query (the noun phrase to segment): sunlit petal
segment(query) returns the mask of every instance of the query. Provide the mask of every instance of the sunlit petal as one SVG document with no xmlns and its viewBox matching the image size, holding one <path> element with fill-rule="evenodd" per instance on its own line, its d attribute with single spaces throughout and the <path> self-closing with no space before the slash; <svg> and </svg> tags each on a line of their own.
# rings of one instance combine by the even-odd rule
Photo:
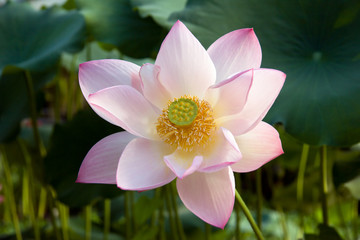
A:
<svg viewBox="0 0 360 240">
<path fill-rule="evenodd" d="M 119 132 L 106 137 L 101 140 L 94 145 L 87 154 L 81 165 L 76 182 L 87 183 L 97 183 L 116 184 L 116 171 L 119 160 L 122 153 L 126 146 L 135 136 L 130 134 L 127 132 Z"/>
<path fill-rule="evenodd" d="M 139 73 L 140 67 L 133 63 L 121 60 L 111 59 L 105 59 L 103 60 L 96 60 L 87 62 L 80 64 L 79 69 L 79 84 L 85 98 L 87 100 L 89 95 L 103 89 L 114 86 L 119 85 L 127 85 L 136 88 L 138 87 L 140 82 Z"/>
<path fill-rule="evenodd" d="M 158 77 L 160 71 L 160 67 L 152 64 L 145 64 L 141 67 L 140 72 L 140 73 L 142 84 L 142 88 L 144 96 L 153 104 L 159 108 L 159 109 L 163 109 L 167 104 L 171 97 L 168 91 L 167 91 L 159 80 Z"/>
<path fill-rule="evenodd" d="M 230 166 L 236 172 L 247 172 L 255 170 L 283 153 L 281 142 L 279 135 L 275 128 L 268 124 L 264 122 L 260 122 L 257 126 L 250 131 L 243 135 L 238 136 L 235 138 L 238 145 L 244 157 L 238 162 Z"/>
<path fill-rule="evenodd" d="M 196 215 L 204 221 L 219 228 L 224 228 L 232 212 L 235 198 L 235 185 L 233 173 L 229 166 L 219 171 L 211 173 L 203 173 L 197 172 L 188 176 L 183 179 L 177 179 L 177 187 L 179 195 L 185 206 Z"/>
<path fill-rule="evenodd" d="M 221 128 L 214 137 L 215 137 L 213 143 L 208 146 L 205 150 L 203 154 L 204 160 L 198 171 L 206 172 L 210 172 L 217 171 L 220 169 L 233 164 L 239 161 L 241 161 L 242 155 L 240 151 L 233 135 L 227 129 Z"/>
<path fill-rule="evenodd" d="M 253 69 L 237 74 L 230 78 L 217 84 L 212 86 L 208 89 L 206 94 L 207 98 L 212 98 L 208 101 L 212 103 L 214 111 L 214 117 L 217 118 L 228 116 L 240 113 L 246 103 L 253 79 Z"/>
<path fill-rule="evenodd" d="M 216 68 L 217 82 L 224 80 L 237 73 L 253 68 L 259 68 L 261 63 L 262 55 L 261 48 L 258 40 L 253 30 L 254 29 L 240 29 L 229 33 L 223 36 L 217 40 L 209 47 L 208 52 Z"/>
<path fill-rule="evenodd" d="M 122 189 L 127 190 L 136 190 L 141 191 L 156 188 L 164 185 L 172 181 L 176 176 L 166 165 L 163 160 L 163 156 L 169 154 L 171 150 L 168 146 L 160 141 L 151 141 L 146 139 L 138 138 L 131 141 L 126 147 L 120 159 L 117 169 L 117 186 Z"/>
<path fill-rule="evenodd" d="M 203 156 L 197 156 L 191 153 L 186 152 L 181 150 L 178 150 L 173 153 L 164 157 L 164 160 L 168 167 L 175 173 L 177 177 L 181 179 L 194 172 L 199 168 L 203 160 Z"/>
<path fill-rule="evenodd" d="M 192 95 L 201 98 L 203 97 L 207 88 L 215 82 L 216 74 L 215 68 L 207 52 L 200 43 L 186 27 L 183 23 L 177 21 L 172 28 L 165 39 L 162 44 L 156 60 L 155 65 L 159 66 L 161 70 L 159 74 L 159 79 L 165 87 L 171 94 L 171 98 L 180 97 L 184 95 Z"/>
<path fill-rule="evenodd" d="M 220 119 L 218 119 L 218 124 L 228 129 L 236 136 L 244 133 L 251 130 L 253 128 L 262 120 L 274 102 L 280 91 L 284 83 L 286 75 L 282 72 L 277 70 L 269 69 L 255 69 L 254 72 L 253 82 L 250 90 L 248 96 L 246 103 L 242 111 L 238 114 Z"/>
<path fill-rule="evenodd" d="M 135 135 L 151 139 L 159 139 L 155 128 L 155 123 L 158 117 L 158 113 L 156 113 L 151 105 L 143 96 L 143 95 L 130 86 L 123 85 L 107 88 L 90 95 L 88 100 L 91 106 L 111 120 L 117 125 L 125 129 Z"/>
</svg>

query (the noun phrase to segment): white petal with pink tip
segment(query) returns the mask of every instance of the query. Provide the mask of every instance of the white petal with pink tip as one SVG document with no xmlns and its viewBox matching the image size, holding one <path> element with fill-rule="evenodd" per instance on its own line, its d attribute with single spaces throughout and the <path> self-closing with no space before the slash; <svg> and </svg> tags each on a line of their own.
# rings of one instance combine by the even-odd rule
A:
<svg viewBox="0 0 360 240">
<path fill-rule="evenodd" d="M 169 93 L 164 87 L 158 79 L 158 76 L 160 71 L 160 67 L 152 64 L 145 64 L 141 67 L 140 72 L 140 73 L 142 84 L 142 90 L 144 95 L 149 101 L 160 109 L 166 108 L 168 101 L 172 99 L 171 98 Z"/>
<path fill-rule="evenodd" d="M 243 108 L 247 100 L 248 94 L 252 84 L 253 78 L 253 69 L 237 74 L 230 78 L 215 85 L 210 87 L 207 91 L 206 97 L 216 97 L 217 99 L 215 103 L 213 99 L 209 101 L 213 103 L 214 117 L 217 118 L 232 115 L 239 113 Z"/>
<path fill-rule="evenodd" d="M 216 68 L 217 82 L 221 81 L 228 78 L 234 74 L 253 68 L 259 68 L 261 63 L 262 56 L 261 49 L 259 42 L 253 30 L 254 29 L 240 29 L 229 33 L 223 36 L 217 40 L 208 48 L 208 52 Z"/>
<path fill-rule="evenodd" d="M 125 61 L 113 59 L 107 59 L 103 60 L 96 60 L 87 62 L 80 64 L 79 69 L 79 84 L 83 94 L 87 102 L 89 95 L 106 88 L 119 85 L 125 85 L 132 86 L 141 92 L 140 85 L 140 78 L 138 74 L 140 67 L 132 63 Z M 116 121 L 112 118 L 95 108 L 93 109 L 96 113 L 104 119 L 111 123 L 116 125 Z"/>
<path fill-rule="evenodd" d="M 286 76 L 283 72 L 277 70 L 269 69 L 254 69 L 253 81 L 248 96 L 246 103 L 242 111 L 238 114 L 223 118 L 217 119 L 217 123 L 222 126 L 228 129 L 236 136 L 243 134 L 255 127 L 264 117 L 274 102 L 280 91 L 284 83 Z"/>
<path fill-rule="evenodd" d="M 183 23 L 177 21 L 172 28 L 163 42 L 159 51 L 155 64 L 156 65 L 160 66 L 161 70 L 159 74 L 159 79 L 167 90 L 171 93 L 172 98 L 188 95 L 196 96 L 200 98 L 204 96 L 206 89 L 215 82 L 216 74 L 215 68 L 209 55 L 200 43 L 186 27 Z"/>
<path fill-rule="evenodd" d="M 268 124 L 264 122 L 260 122 L 257 126 L 250 131 L 243 135 L 238 136 L 235 138 L 238 145 L 242 152 L 243 156 L 242 160 L 230 166 L 236 172 L 249 172 L 257 169 L 271 160 L 275 158 L 283 153 L 281 142 L 279 135 L 275 128 Z"/>
<path fill-rule="evenodd" d="M 226 167 L 239 161 L 241 161 L 242 155 L 239 149 L 234 137 L 231 132 L 221 127 L 214 137 L 215 138 L 213 144 L 210 144 L 205 150 L 203 154 L 204 159 L 198 171 L 205 172 L 212 172 L 220 170 L 222 168 Z"/>
<path fill-rule="evenodd" d="M 127 144 L 136 137 L 129 133 L 124 131 L 110 135 L 104 138 L 95 144 L 90 150 L 87 154 L 81 165 L 76 182 L 87 183 L 95 183 L 116 184 L 116 171 L 120 157 Z"/>
<path fill-rule="evenodd" d="M 136 190 L 141 191 L 156 188 L 164 185 L 172 181 L 176 176 L 166 165 L 163 160 L 163 156 L 169 154 L 171 150 L 167 145 L 160 141 L 153 141 L 141 138 L 138 138 L 131 141 L 126 147 L 120 159 L 117 169 L 117 186 L 122 189 L 127 190 Z"/>
<path fill-rule="evenodd" d="M 158 140 L 159 138 L 156 131 L 155 124 L 159 114 L 155 112 L 151 104 L 146 100 L 142 94 L 129 86 L 124 85 L 120 86 L 116 86 L 101 90 L 89 96 L 89 102 L 93 108 L 110 118 L 118 125 L 133 134 L 141 137 Z"/>
<path fill-rule="evenodd" d="M 139 74 L 140 67 L 132 63 L 125 61 L 113 59 L 107 59 L 103 60 L 96 60 L 87 62 L 80 64 L 79 69 L 79 83 L 85 99 L 88 99 L 89 95 L 106 88 L 118 85 L 127 85 L 135 87 L 139 85 L 140 81 Z"/>
<path fill-rule="evenodd" d="M 197 170 L 200 166 L 203 160 L 203 156 L 194 156 L 194 154 L 190 153 L 180 150 L 176 150 L 175 152 L 169 155 L 163 157 L 166 164 L 174 173 L 177 177 L 181 179 L 191 174 Z"/>
<path fill-rule="evenodd" d="M 180 198 L 186 207 L 201 219 L 210 224 L 223 229 L 232 212 L 235 198 L 235 185 L 233 172 L 231 170 L 229 166 L 219 171 L 211 173 L 204 173 L 196 172 L 182 179 L 177 179 L 177 187 Z"/>
</svg>

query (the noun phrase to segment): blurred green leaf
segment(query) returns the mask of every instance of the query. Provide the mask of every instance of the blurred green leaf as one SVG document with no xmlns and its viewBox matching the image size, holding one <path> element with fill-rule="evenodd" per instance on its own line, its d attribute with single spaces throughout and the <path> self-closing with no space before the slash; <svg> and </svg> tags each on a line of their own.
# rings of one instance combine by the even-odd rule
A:
<svg viewBox="0 0 360 240">
<path fill-rule="evenodd" d="M 76 5 L 75 0 L 67 0 L 63 5 L 62 7 L 67 10 L 69 10 L 76 9 Z"/>
<path fill-rule="evenodd" d="M 323 224 L 319 224 L 318 229 L 319 227 L 319 235 L 311 234 L 305 234 L 305 240 L 343 240 L 337 232 L 335 228 L 328 226 L 327 226 Z"/>
<path fill-rule="evenodd" d="M 154 0 L 150 1 L 146 0 L 130 0 L 131 3 L 133 7 L 137 8 L 139 12 L 142 17 L 146 17 L 151 16 L 155 21 L 155 22 L 164 27 L 169 28 L 170 28 L 174 21 L 170 21 L 168 20 L 170 15 L 175 12 L 183 10 L 186 4 L 186 0 Z"/>
<path fill-rule="evenodd" d="M 136 202 L 135 207 L 134 216 L 137 226 L 141 226 L 143 224 L 151 217 L 154 212 L 162 203 L 162 199 L 155 198 L 150 198 L 146 196 L 141 196 Z"/>
<path fill-rule="evenodd" d="M 357 156 L 349 160 L 337 161 L 335 162 L 332 170 L 333 180 L 335 187 L 339 187 L 340 185 L 350 181 L 351 180 L 352 180 L 358 176 L 360 176 L 360 153 L 355 153 Z"/>
<path fill-rule="evenodd" d="M 359 201 L 360 199 L 360 174 L 359 176 L 350 181 L 346 183 L 345 184 L 344 186 L 349 189 L 349 190 L 354 198 L 358 199 Z"/>
<path fill-rule="evenodd" d="M 303 143 L 302 143 L 298 140 L 294 138 L 286 132 L 282 126 L 276 126 L 276 128 L 279 133 L 284 153 L 278 157 L 277 157 L 275 162 L 285 169 L 290 170 L 294 172 L 298 172 L 300 162 L 300 158 L 303 146 Z M 315 156 L 308 156 L 308 160 L 313 160 Z M 272 164 L 276 164 L 273 161 Z M 285 183 L 289 185 L 289 182 Z M 315 151 L 310 151 L 311 153 Z"/>
<path fill-rule="evenodd" d="M 84 158 L 93 145 L 103 138 L 113 133 L 120 131 L 121 129 L 107 122 L 96 115 L 92 110 L 78 112 L 71 121 L 62 125 L 56 125 L 54 131 L 50 144 L 48 155 L 45 159 L 45 172 L 46 178 L 56 191 L 58 195 L 59 200 L 71 207 L 81 207 L 85 206 L 98 198 L 111 198 L 117 196 L 123 192 L 114 185 L 96 184 L 87 184 L 75 183 L 80 166 Z"/>
<path fill-rule="evenodd" d="M 17 71 L 15 70 L 7 71 L 6 68 L 3 75 L 0 78 L 0 142 L 9 141 L 14 139 L 17 135 L 20 129 L 19 126 L 20 121 L 25 117 L 29 115 L 30 110 L 27 89 L 25 75 L 23 71 Z M 54 77 L 55 73 L 52 69 L 42 72 L 36 72 L 31 74 L 35 91 L 37 91 Z"/>
<path fill-rule="evenodd" d="M 45 149 L 48 149 L 50 139 L 53 129 L 54 125 L 52 120 L 48 121 L 46 120 L 48 119 L 38 119 L 38 128 L 41 140 L 44 145 Z M 19 135 L 19 137 L 25 141 L 30 148 L 35 149 L 36 149 L 36 144 L 34 141 L 34 135 L 33 137 L 34 132 L 31 124 L 31 120 L 27 118 L 27 121 L 24 121 L 21 125 L 21 129 Z"/>
<path fill-rule="evenodd" d="M 0 53 L 1 51 L 0 64 L 0 142 L 8 140 L 15 136 L 18 132 L 19 121 L 29 115 L 29 103 L 24 73 L 22 70 L 30 70 L 35 91 L 39 90 L 55 76 L 55 65 L 58 62 L 61 52 L 65 51 L 72 52 L 80 50 L 82 47 L 84 37 L 85 23 L 84 18 L 78 13 L 74 11 L 70 12 L 66 12 L 57 8 L 51 8 L 47 10 L 39 11 L 33 9 L 29 4 L 23 3 L 10 3 L 0 8 Z"/>
<path fill-rule="evenodd" d="M 103 44 L 96 42 L 92 42 L 87 44 L 83 50 L 77 54 L 76 61 L 76 72 L 78 69 L 78 65 L 84 62 L 92 60 L 107 59 L 122 59 L 126 61 L 129 61 L 138 65 L 141 66 L 146 63 L 154 63 L 155 60 L 151 58 L 131 58 L 127 56 L 122 55 L 117 49 L 113 49 L 109 51 L 104 50 Z M 62 65 L 69 71 L 71 71 L 74 63 L 74 57 L 70 54 L 64 53 L 62 56 Z M 88 52 L 91 52 L 90 57 Z"/>
<path fill-rule="evenodd" d="M 86 234 L 84 226 L 85 226 L 85 219 L 82 218 L 78 216 L 76 217 L 71 217 L 69 222 L 70 232 L 69 230 L 70 239 L 73 240 L 81 240 L 86 239 Z M 91 239 L 94 240 L 103 240 L 104 238 L 104 229 L 94 224 L 93 224 L 91 228 Z M 120 240 L 124 239 L 123 237 L 117 234 L 113 233 L 110 232 L 108 236 L 108 240 Z"/>
<path fill-rule="evenodd" d="M 263 66 L 278 69 L 287 74 L 287 80 L 278 98 L 267 116 L 266 120 L 271 123 L 282 122 L 287 132 L 299 139 L 312 145 L 328 145 L 341 146 L 350 145 L 360 141 L 360 56 L 360 3 L 356 0 L 333 0 L 330 5 L 326 0 L 313 1 L 309 0 L 301 1 L 259 0 L 252 1 L 236 0 L 189 0 L 184 11 L 172 15 L 171 19 L 182 19 L 204 45 L 208 46 L 220 36 L 232 30 L 247 27 L 253 27 L 261 43 L 263 54 Z"/>
<path fill-rule="evenodd" d="M 67 12 L 58 8 L 52 8 L 41 11 L 34 10 L 29 4 L 23 3 L 10 3 L 0 8 L 0 50 L 1 54 L 0 61 L 0 76 L 5 66 L 10 65 L 23 69 L 34 71 L 43 71 L 53 66 L 58 60 L 62 51 L 72 52 L 79 51 L 83 46 L 85 23 L 84 19 L 81 14 L 75 11 L 71 11 Z"/>
<path fill-rule="evenodd" d="M 142 225 L 141 229 L 136 231 L 136 233 L 134 237 L 131 239 L 136 240 L 148 240 L 155 239 L 156 236 L 159 230 L 159 228 L 155 226 L 156 227 L 152 227 L 148 225 Z"/>
<path fill-rule="evenodd" d="M 319 224 L 318 229 L 319 227 L 320 235 L 320 240 L 342 240 L 342 239 L 338 233 L 337 233 L 336 229 L 330 226 L 328 226 L 323 224 Z"/>
<path fill-rule="evenodd" d="M 94 0 L 76 0 L 76 4 L 78 8 L 85 17 L 89 33 L 92 35 L 95 40 L 116 46 L 122 53 L 131 57 L 142 58 L 152 56 L 156 53 L 164 37 L 165 31 L 154 22 L 151 17 L 141 18 L 131 5 L 129 0 L 106 0 L 102 1 Z"/>
<path fill-rule="evenodd" d="M 304 236 L 304 240 L 319 240 L 319 236 L 315 234 L 305 234 Z"/>
<path fill-rule="evenodd" d="M 317 202 L 320 198 L 320 194 L 319 189 L 312 186 L 319 186 L 320 177 L 318 173 L 318 169 L 314 169 L 313 171 L 307 171 L 304 179 L 303 200 L 302 204 L 301 209 L 306 212 L 311 212 L 315 209 Z M 287 209 L 292 209 L 294 210 L 299 208 L 297 200 L 297 183 L 298 182 L 294 181 L 290 184 L 284 180 L 284 184 L 289 184 L 285 186 L 278 186 L 274 187 L 273 191 L 273 195 L 272 202 L 275 204 L 281 203 L 281 206 Z"/>
<path fill-rule="evenodd" d="M 33 1 L 29 1 L 29 5 L 30 4 L 36 9 L 43 9 L 55 6 L 60 6 L 65 4 L 66 0 L 31 0 Z"/>
</svg>

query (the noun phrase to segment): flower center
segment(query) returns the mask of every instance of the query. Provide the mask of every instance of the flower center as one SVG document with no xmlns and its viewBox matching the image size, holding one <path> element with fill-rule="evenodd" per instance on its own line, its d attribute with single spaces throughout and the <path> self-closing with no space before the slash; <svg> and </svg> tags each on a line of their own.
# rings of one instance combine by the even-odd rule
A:
<svg viewBox="0 0 360 240">
<path fill-rule="evenodd" d="M 209 143 L 216 128 L 213 115 L 213 111 L 209 103 L 204 100 L 200 100 L 196 97 L 188 96 L 185 95 L 180 98 L 176 98 L 172 101 L 169 101 L 167 108 L 163 109 L 162 114 L 159 116 L 156 128 L 161 139 L 167 143 L 177 148 L 188 152 L 190 151 L 199 150 Z"/>
<path fill-rule="evenodd" d="M 175 124 L 177 126 L 187 126 L 191 124 L 195 119 L 197 116 L 198 112 L 198 108 L 196 104 L 193 100 L 186 98 L 181 98 L 172 102 L 168 108 L 168 117 L 171 123 Z"/>
</svg>

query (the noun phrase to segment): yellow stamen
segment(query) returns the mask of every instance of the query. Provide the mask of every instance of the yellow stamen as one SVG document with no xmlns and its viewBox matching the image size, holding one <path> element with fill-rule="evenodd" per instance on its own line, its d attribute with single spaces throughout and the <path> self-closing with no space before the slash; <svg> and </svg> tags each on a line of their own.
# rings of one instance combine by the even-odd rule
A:
<svg viewBox="0 0 360 240">
<path fill-rule="evenodd" d="M 178 99 L 176 97 L 174 100 L 169 102 L 167 108 L 163 109 L 162 114 L 159 116 L 156 128 L 160 138 L 170 145 L 188 152 L 195 150 L 199 150 L 207 145 L 210 141 L 216 128 L 214 120 L 212 108 L 208 102 L 204 100 L 200 100 L 196 97 L 188 96 L 184 96 Z"/>
</svg>

